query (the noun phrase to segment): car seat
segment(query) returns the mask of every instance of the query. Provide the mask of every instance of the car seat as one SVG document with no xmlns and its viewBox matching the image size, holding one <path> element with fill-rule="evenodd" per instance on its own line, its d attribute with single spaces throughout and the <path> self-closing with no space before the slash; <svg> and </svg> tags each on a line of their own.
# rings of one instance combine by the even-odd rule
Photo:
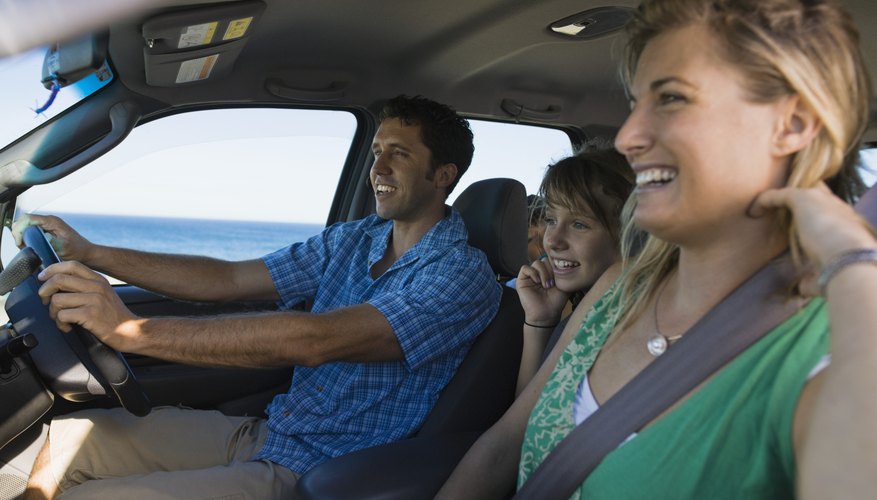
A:
<svg viewBox="0 0 877 500">
<path fill-rule="evenodd" d="M 395 499 L 432 498 L 476 438 L 494 423 L 513 402 L 522 346 L 523 312 L 515 289 L 503 286 L 501 302 L 497 315 L 479 336 L 417 433 L 408 439 L 351 453 L 320 464 L 303 475 L 296 486 L 296 492 L 300 498 L 327 500 L 345 498 L 370 498 Z M 497 178 L 479 181 L 469 186 L 457 199 L 453 206 L 461 213 L 469 233 L 469 243 L 484 252 L 500 283 L 517 274 L 520 266 L 526 263 L 527 219 L 526 190 L 521 183 L 512 179 Z"/>
</svg>

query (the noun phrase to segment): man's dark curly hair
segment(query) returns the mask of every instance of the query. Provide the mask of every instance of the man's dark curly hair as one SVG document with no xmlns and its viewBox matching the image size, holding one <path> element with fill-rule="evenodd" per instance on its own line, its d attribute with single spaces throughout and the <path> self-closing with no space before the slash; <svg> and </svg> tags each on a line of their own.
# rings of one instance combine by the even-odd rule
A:
<svg viewBox="0 0 877 500">
<path fill-rule="evenodd" d="M 418 95 L 413 97 L 400 95 L 387 101 L 379 116 L 380 123 L 387 119 L 397 118 L 407 125 L 419 125 L 421 130 L 421 139 L 431 153 L 433 171 L 442 164 L 454 163 L 458 169 L 455 181 L 447 188 L 446 197 L 450 194 L 470 165 L 474 153 L 473 134 L 466 119 L 462 118 L 450 107 Z"/>
</svg>

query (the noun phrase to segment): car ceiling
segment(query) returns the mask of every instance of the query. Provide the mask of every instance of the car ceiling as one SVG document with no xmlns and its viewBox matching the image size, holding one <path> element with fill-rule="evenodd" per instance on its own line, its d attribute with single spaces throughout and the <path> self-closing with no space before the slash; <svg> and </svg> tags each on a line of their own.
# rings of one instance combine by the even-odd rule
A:
<svg viewBox="0 0 877 500">
<path fill-rule="evenodd" d="M 341 82 L 347 87 L 342 98 L 330 104 L 370 107 L 376 100 L 402 93 L 424 95 L 450 104 L 468 115 L 512 119 L 501 107 L 502 99 L 512 99 L 529 108 L 560 110 L 550 122 L 585 127 L 618 127 L 629 109 L 616 74 L 624 37 L 617 33 L 590 40 L 565 39 L 547 30 L 550 23 L 585 10 L 608 5 L 604 0 L 330 0 L 265 0 L 266 7 L 236 63 L 231 76 L 186 87 L 166 88 L 146 85 L 141 24 L 156 12 L 112 26 L 110 54 L 121 80 L 132 90 L 174 106 L 220 101 L 267 102 L 279 100 L 266 90 L 266 81 L 273 78 L 297 88 L 314 89 Z M 877 5 L 871 0 L 846 0 L 862 32 L 862 45 L 872 74 L 877 66 L 877 32 L 868 28 L 877 22 Z M 187 9 L 217 2 L 188 2 L 175 2 L 171 9 Z M 614 0 L 610 5 L 635 8 L 638 0 Z"/>
<path fill-rule="evenodd" d="M 551 121 L 566 124 L 619 124 L 626 114 L 627 104 L 615 72 L 622 43 L 620 36 L 611 35 L 589 41 L 567 40 L 547 30 L 552 22 L 606 3 L 592 0 L 476 0 L 458 1 L 436 0 L 300 0 L 266 0 L 267 6 L 236 63 L 233 74 L 225 78 L 188 87 L 168 88 L 148 86 L 145 81 L 141 19 L 115 25 L 111 28 L 111 57 L 121 79 L 130 89 L 175 106 L 200 101 L 270 101 L 278 99 L 265 90 L 265 81 L 274 78 L 298 88 L 323 88 L 334 82 L 346 82 L 347 89 L 343 98 L 332 104 L 368 107 L 378 99 L 402 93 L 420 94 L 448 103 L 469 115 L 512 118 L 500 108 L 501 99 L 508 98 L 533 109 L 559 108 L 560 114 Z M 634 7 L 637 0 L 620 0 L 613 5 Z"/>
<path fill-rule="evenodd" d="M 120 79 L 132 90 L 173 106 L 234 100 L 249 102 L 276 100 L 265 88 L 266 79 L 277 78 L 301 88 L 321 88 L 333 82 L 346 82 L 347 90 L 338 105 L 369 106 L 380 98 L 403 93 L 424 95 L 447 102 L 470 115 L 511 118 L 498 104 L 507 97 L 534 109 L 559 108 L 560 113 L 549 121 L 561 124 L 618 126 L 626 114 L 626 104 L 615 75 L 622 42 L 618 33 L 595 40 L 563 40 L 547 31 L 548 24 L 578 12 L 608 5 L 635 7 L 637 0 L 507 0 L 264 0 L 268 6 L 229 78 L 178 89 L 150 87 L 144 79 L 142 22 L 162 12 L 233 3 L 213 0 L 79 0 L 74 4 L 60 0 L 33 0 L 0 5 L 0 56 L 33 47 L 114 19 L 126 19 L 112 24 L 112 57 Z M 869 28 L 877 22 L 877 7 L 872 0 L 843 0 L 861 29 L 863 51 L 873 78 L 877 63 L 877 32 Z"/>
</svg>

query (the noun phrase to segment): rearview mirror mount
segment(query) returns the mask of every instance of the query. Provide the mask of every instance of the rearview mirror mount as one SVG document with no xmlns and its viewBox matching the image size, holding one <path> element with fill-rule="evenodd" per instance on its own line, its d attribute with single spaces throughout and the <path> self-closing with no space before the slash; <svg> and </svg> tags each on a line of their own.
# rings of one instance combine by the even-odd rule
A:
<svg viewBox="0 0 877 500">
<path fill-rule="evenodd" d="M 96 72 L 103 66 L 107 56 L 108 38 L 106 34 L 93 35 L 53 45 L 48 50 L 44 59 L 42 70 L 42 84 L 50 90 L 55 82 L 61 87 L 72 84 Z"/>
</svg>

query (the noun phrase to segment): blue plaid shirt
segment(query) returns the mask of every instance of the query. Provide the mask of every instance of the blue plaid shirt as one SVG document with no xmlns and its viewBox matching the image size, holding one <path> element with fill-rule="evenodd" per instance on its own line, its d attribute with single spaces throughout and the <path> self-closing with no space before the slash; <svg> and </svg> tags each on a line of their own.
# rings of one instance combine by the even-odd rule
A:
<svg viewBox="0 0 877 500">
<path fill-rule="evenodd" d="M 363 363 L 331 362 L 314 368 L 296 367 L 289 392 L 275 397 L 267 409 L 269 433 L 265 444 L 255 459 L 267 459 L 301 474 L 327 459 L 368 447 L 388 443 L 410 435 L 419 427 L 466 354 L 475 337 L 492 320 L 498 308 L 501 291 L 483 253 L 467 245 L 467 231 L 459 214 L 453 209 L 379 278 L 371 279 L 370 267 L 384 256 L 393 224 L 374 215 L 358 221 L 335 224 L 316 236 L 263 257 L 286 310 L 306 300 L 313 300 L 311 312 L 318 313 L 367 302 L 379 310 L 392 326 L 404 354 L 404 361 Z"/>
</svg>

